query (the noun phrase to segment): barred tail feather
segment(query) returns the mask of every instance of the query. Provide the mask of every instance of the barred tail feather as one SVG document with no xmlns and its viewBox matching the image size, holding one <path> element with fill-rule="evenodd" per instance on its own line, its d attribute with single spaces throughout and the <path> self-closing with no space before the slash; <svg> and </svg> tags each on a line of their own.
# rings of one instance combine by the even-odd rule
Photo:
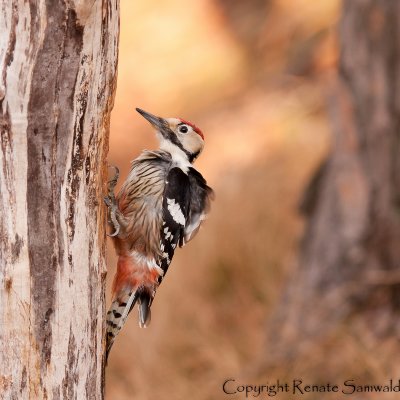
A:
<svg viewBox="0 0 400 400">
<path fill-rule="evenodd" d="M 110 351 L 116 337 L 123 326 L 126 320 L 128 315 L 134 306 L 137 300 L 139 294 L 137 290 L 121 294 L 113 301 L 107 314 L 106 345 L 106 361 Z"/>
</svg>

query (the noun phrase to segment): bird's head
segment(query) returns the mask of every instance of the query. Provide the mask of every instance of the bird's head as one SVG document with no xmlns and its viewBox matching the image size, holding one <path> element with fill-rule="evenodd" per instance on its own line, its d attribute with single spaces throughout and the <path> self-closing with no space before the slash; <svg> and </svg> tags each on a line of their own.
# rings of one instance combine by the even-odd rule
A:
<svg viewBox="0 0 400 400">
<path fill-rule="evenodd" d="M 160 149 L 167 151 L 173 155 L 177 154 L 182 155 L 188 159 L 188 161 L 192 163 L 199 155 L 203 149 L 204 145 L 204 136 L 200 129 L 193 124 L 185 120 L 177 118 L 164 118 L 158 117 L 136 107 L 136 111 L 140 113 L 143 117 L 149 121 L 156 130 L 160 143 Z"/>
</svg>

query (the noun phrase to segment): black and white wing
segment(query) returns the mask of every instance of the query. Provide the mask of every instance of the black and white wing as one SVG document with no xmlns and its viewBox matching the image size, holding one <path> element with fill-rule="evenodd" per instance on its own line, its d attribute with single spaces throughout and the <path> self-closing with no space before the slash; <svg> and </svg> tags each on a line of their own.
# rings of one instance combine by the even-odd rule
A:
<svg viewBox="0 0 400 400">
<path fill-rule="evenodd" d="M 190 189 L 188 176 L 179 168 L 175 167 L 170 170 L 168 174 L 163 197 L 163 220 L 160 238 L 161 255 L 160 266 L 165 274 L 173 257 L 175 250 L 178 245 L 182 246 L 184 235 L 184 231 L 189 211 L 190 203 Z"/>
<path fill-rule="evenodd" d="M 163 198 L 163 222 L 161 232 L 160 243 L 162 256 L 160 261 L 160 265 L 165 274 L 173 257 L 175 249 L 178 245 L 181 247 L 195 236 L 201 224 L 210 208 L 210 203 L 213 198 L 213 192 L 199 172 L 193 168 L 189 168 L 188 174 L 186 174 L 179 168 L 172 168 L 168 175 Z"/>
<path fill-rule="evenodd" d="M 195 236 L 199 229 L 203 220 L 205 219 L 210 209 L 211 202 L 214 198 L 214 191 L 208 186 L 206 181 L 200 173 L 195 168 L 189 168 L 188 174 L 190 191 L 190 203 L 189 210 L 184 231 L 184 244 L 191 240 Z"/>
</svg>

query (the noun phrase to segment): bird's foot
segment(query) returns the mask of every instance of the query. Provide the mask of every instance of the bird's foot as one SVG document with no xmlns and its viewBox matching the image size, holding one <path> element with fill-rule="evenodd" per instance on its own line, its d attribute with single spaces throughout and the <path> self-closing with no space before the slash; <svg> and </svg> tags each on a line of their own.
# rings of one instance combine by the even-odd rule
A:
<svg viewBox="0 0 400 400">
<path fill-rule="evenodd" d="M 117 236 L 119 234 L 120 230 L 120 225 L 118 221 L 119 210 L 117 204 L 115 203 L 115 199 L 110 198 L 110 196 L 104 196 L 104 201 L 108 208 L 109 214 L 109 224 L 113 226 L 114 230 L 114 232 L 110 234 L 107 234 L 108 236 L 113 237 Z"/>
</svg>

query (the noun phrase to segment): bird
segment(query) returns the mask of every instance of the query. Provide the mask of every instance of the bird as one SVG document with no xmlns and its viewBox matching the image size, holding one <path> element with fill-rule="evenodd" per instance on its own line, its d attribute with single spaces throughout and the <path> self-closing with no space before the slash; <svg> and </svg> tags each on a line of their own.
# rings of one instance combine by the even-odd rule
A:
<svg viewBox="0 0 400 400">
<path fill-rule="evenodd" d="M 115 176 L 108 182 L 108 194 L 104 199 L 108 209 L 109 222 L 115 231 L 111 234 L 118 259 L 112 289 L 112 303 L 107 314 L 106 331 L 106 361 L 117 335 L 125 323 L 129 313 L 137 302 L 139 326 L 143 328 L 148 326 L 151 320 L 151 307 L 157 290 L 166 274 L 177 247 L 181 247 L 194 238 L 210 210 L 211 202 L 214 198 L 214 192 L 193 164 L 204 148 L 204 135 L 198 127 L 189 121 L 179 118 L 161 118 L 136 107 L 137 112 L 143 116 L 154 128 L 159 142 L 159 150 L 145 150 L 132 162 L 130 171 L 118 194 L 114 196 L 114 191 L 119 175 L 119 169 L 115 167 Z"/>
</svg>

